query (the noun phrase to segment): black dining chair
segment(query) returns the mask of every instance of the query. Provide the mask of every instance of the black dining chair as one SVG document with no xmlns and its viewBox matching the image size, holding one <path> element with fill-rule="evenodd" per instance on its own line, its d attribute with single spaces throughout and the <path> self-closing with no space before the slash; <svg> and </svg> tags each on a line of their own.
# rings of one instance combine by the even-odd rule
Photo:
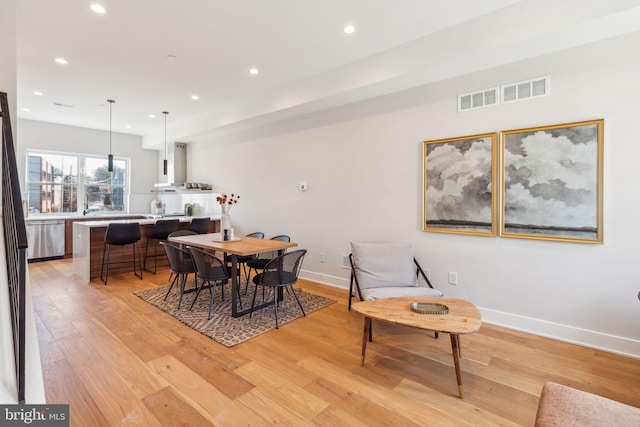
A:
<svg viewBox="0 0 640 427">
<path fill-rule="evenodd" d="M 246 296 L 249 279 L 249 275 L 247 273 L 247 263 L 257 257 L 254 255 L 248 255 L 246 256 L 237 256 L 237 261 L 238 269 L 242 268 L 242 275 L 244 276 L 246 281 L 245 294 Z M 252 232 L 254 233 L 247 234 L 246 237 L 250 237 L 262 239 L 264 238 L 264 232 Z M 231 255 L 224 254 L 224 258 L 225 264 L 228 265 L 232 262 Z"/>
<path fill-rule="evenodd" d="M 171 233 L 172 233 L 180 229 L 180 221 L 177 219 L 160 219 L 155 222 L 153 229 L 152 234 L 147 237 L 145 249 L 144 265 L 144 269 L 156 275 L 157 267 L 157 262 L 158 252 L 157 250 L 159 241 L 166 241 Z M 152 255 L 154 262 L 153 270 L 147 269 L 147 261 L 149 257 L 148 253 L 150 242 L 152 242 Z"/>
<path fill-rule="evenodd" d="M 211 219 L 208 217 L 200 217 L 198 218 L 192 218 L 192 219 L 189 225 L 189 230 L 194 231 L 198 234 L 205 234 L 209 233 Z"/>
<path fill-rule="evenodd" d="M 132 260 L 117 261 L 111 262 L 110 258 L 112 245 L 119 246 L 132 245 L 134 274 L 142 280 L 142 265 L 138 243 L 141 237 L 140 226 L 138 222 L 132 223 L 109 223 L 105 231 L 101 271 L 100 277 L 106 286 L 107 284 L 110 265 L 130 263 Z M 137 274 L 137 267 L 136 258 L 140 266 L 140 275 Z"/>
<path fill-rule="evenodd" d="M 167 242 L 170 238 L 175 237 L 194 235 L 198 234 L 197 232 L 190 230 L 180 229 L 169 234 L 167 240 Z M 173 273 L 170 273 L 169 279 L 167 280 L 172 281 L 173 277 Z M 177 246 L 182 249 L 183 245 L 180 243 L 178 243 Z"/>
<path fill-rule="evenodd" d="M 168 259 L 171 273 L 174 277 L 168 290 L 164 298 L 165 301 L 173 287 L 178 281 L 179 291 L 179 298 L 178 309 L 180 309 L 186 287 L 188 275 L 197 272 L 190 252 L 173 243 L 161 241 L 160 243 L 164 249 Z"/>
<path fill-rule="evenodd" d="M 211 320 L 212 309 L 215 295 L 216 285 L 221 284 L 221 299 L 224 300 L 224 285 L 228 283 L 229 275 L 224 262 L 217 257 L 209 253 L 195 247 L 187 246 L 186 248 L 190 251 L 196 268 L 196 283 L 197 289 L 196 294 L 190 307 L 191 310 L 202 290 L 208 286 L 210 293 L 210 298 L 208 315 L 208 319 Z M 198 280 L 202 281 L 198 287 Z"/>
<path fill-rule="evenodd" d="M 273 252 L 266 252 L 254 257 L 246 262 L 246 266 L 250 268 L 247 277 L 247 281 L 245 289 L 245 295 L 247 292 L 250 277 L 253 269 L 257 274 L 258 270 L 263 270 L 267 263 L 272 259 L 279 255 L 277 251 Z M 291 242 L 290 236 L 286 235 L 277 235 L 269 239 L 272 240 L 276 240 L 286 242 Z"/>
<path fill-rule="evenodd" d="M 258 287 L 268 288 L 272 288 L 274 301 L 273 302 L 275 317 L 276 329 L 278 329 L 278 300 L 282 289 L 290 289 L 298 304 L 304 316 L 307 316 L 298 296 L 293 286 L 297 281 L 302 264 L 303 259 L 307 251 L 303 249 L 286 253 L 271 260 L 265 265 L 263 271 L 254 277 L 253 280 L 256 285 L 253 296 L 250 317 L 251 319 L 254 309 Z"/>
</svg>

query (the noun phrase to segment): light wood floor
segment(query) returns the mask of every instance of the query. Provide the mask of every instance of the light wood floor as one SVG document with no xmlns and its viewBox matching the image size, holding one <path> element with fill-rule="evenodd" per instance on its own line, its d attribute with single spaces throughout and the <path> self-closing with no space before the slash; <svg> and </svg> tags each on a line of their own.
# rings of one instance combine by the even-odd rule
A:
<svg viewBox="0 0 640 427">
<path fill-rule="evenodd" d="M 464 401 L 458 398 L 449 337 L 443 334 L 438 341 L 424 331 L 374 322 L 374 342 L 368 345 L 366 366 L 360 366 L 362 317 L 347 310 L 346 291 L 308 282 L 298 282 L 303 289 L 337 299 L 337 303 L 229 349 L 194 331 L 133 295 L 132 291 L 165 285 L 169 271 L 146 275 L 142 282 L 131 274 L 110 277 L 108 287 L 99 282 L 83 284 L 73 278 L 70 259 L 29 264 L 47 398 L 49 403 L 70 403 L 71 426 L 180 426 L 256 426 L 272 424 L 287 426 L 366 426 L 533 425 L 541 387 L 547 381 L 555 381 L 640 407 L 640 361 L 488 325 L 475 334 L 461 337 Z"/>
</svg>

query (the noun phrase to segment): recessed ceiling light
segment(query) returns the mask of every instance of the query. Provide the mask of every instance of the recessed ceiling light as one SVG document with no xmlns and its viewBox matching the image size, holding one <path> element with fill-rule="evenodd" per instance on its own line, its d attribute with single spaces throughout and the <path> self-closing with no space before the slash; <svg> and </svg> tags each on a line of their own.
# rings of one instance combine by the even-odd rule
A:
<svg viewBox="0 0 640 427">
<path fill-rule="evenodd" d="M 149 114 L 148 117 L 154 119 L 156 116 L 153 114 Z"/>
<path fill-rule="evenodd" d="M 92 4 L 90 7 L 93 11 L 99 14 L 103 14 L 107 12 L 106 11 L 105 9 L 102 5 L 96 4 Z"/>
<path fill-rule="evenodd" d="M 195 94 L 191 96 L 191 99 L 194 100 L 199 100 L 199 96 Z"/>
<path fill-rule="evenodd" d="M 22 108 L 22 111 L 26 112 L 30 112 L 30 109 L 25 107 L 26 108 Z"/>
<path fill-rule="evenodd" d="M 126 130 L 127 129 L 130 129 L 131 127 L 131 125 L 127 125 L 129 124 L 125 125 Z"/>
<path fill-rule="evenodd" d="M 33 95 L 40 96 L 44 95 L 43 94 L 43 93 L 39 91 L 35 91 L 34 90 Z"/>
<path fill-rule="evenodd" d="M 252 75 L 257 75 L 259 74 L 259 70 L 257 68 L 253 67 L 251 69 L 250 67 L 249 73 Z"/>
<path fill-rule="evenodd" d="M 355 27 L 351 24 L 346 24 L 343 28 L 343 32 L 346 34 L 353 34 L 355 31 Z"/>
<path fill-rule="evenodd" d="M 68 63 L 68 61 L 64 58 L 60 57 L 55 59 L 55 62 L 62 65 L 67 65 Z"/>
<path fill-rule="evenodd" d="M 176 56 L 172 54 L 168 55 L 166 58 L 167 60 L 171 60 L 171 61 L 176 59 Z"/>
</svg>

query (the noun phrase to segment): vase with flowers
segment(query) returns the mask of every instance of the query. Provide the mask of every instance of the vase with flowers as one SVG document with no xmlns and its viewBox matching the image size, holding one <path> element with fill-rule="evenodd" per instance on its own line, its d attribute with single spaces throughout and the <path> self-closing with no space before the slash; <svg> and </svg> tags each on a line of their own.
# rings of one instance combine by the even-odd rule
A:
<svg viewBox="0 0 640 427">
<path fill-rule="evenodd" d="M 231 219 L 229 213 L 231 206 L 238 203 L 240 196 L 233 193 L 229 195 L 223 193 L 215 199 L 220 204 L 222 212 L 221 217 L 220 226 L 221 230 L 231 229 Z"/>
</svg>

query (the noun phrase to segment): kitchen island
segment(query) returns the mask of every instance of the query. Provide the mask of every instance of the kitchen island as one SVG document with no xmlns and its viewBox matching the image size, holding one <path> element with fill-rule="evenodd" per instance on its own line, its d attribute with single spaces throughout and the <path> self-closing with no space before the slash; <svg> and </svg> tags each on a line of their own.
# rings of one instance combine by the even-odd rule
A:
<svg viewBox="0 0 640 427">
<path fill-rule="evenodd" d="M 154 225 L 159 218 L 143 219 L 102 220 L 90 221 L 73 222 L 73 273 L 81 280 L 87 283 L 100 276 L 104 243 L 104 236 L 109 223 L 127 223 L 136 222 L 140 224 L 141 232 L 141 240 L 139 241 L 140 253 L 144 262 L 144 252 L 148 236 L 152 234 Z M 110 257 L 112 261 L 122 261 L 131 260 L 132 254 L 131 246 L 116 247 L 112 245 Z M 154 244 L 153 249 L 158 251 L 158 265 L 168 265 L 163 250 Z M 211 217 L 210 232 L 219 232 L 220 223 L 219 218 Z M 188 229 L 192 217 L 176 217 L 180 222 L 180 229 Z M 118 272 L 133 271 L 133 263 L 117 268 Z M 151 256 L 153 247 L 149 246 L 149 255 Z"/>
</svg>

